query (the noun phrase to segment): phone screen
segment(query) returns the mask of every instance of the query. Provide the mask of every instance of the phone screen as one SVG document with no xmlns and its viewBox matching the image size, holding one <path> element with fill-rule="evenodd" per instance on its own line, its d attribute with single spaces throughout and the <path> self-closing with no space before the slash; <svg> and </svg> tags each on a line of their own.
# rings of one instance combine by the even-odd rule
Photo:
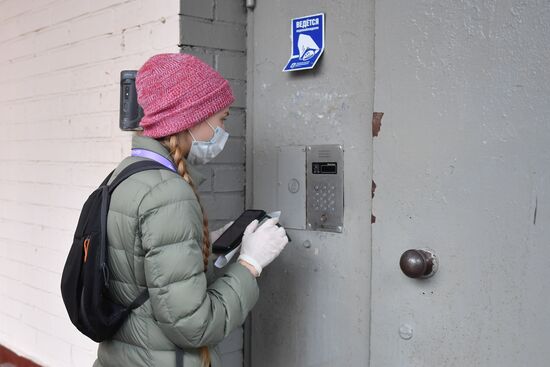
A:
<svg viewBox="0 0 550 367">
<path fill-rule="evenodd" d="M 219 253 L 224 254 L 229 252 L 239 245 L 242 239 L 244 231 L 249 224 L 257 218 L 260 222 L 264 216 L 265 218 L 266 212 L 262 210 L 255 210 L 251 209 L 243 212 L 235 221 L 212 245 L 212 249 L 214 253 Z"/>
</svg>

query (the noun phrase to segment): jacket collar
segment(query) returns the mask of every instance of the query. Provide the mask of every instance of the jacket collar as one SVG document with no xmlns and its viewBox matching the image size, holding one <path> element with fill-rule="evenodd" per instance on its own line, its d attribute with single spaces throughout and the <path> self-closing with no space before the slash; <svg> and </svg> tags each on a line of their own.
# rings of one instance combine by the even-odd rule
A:
<svg viewBox="0 0 550 367">
<path fill-rule="evenodd" d="M 160 142 L 153 138 L 134 134 L 132 137 L 132 149 L 136 148 L 149 150 L 161 155 L 167 159 L 175 166 L 175 163 L 169 152 Z M 186 160 L 186 165 L 188 173 L 191 177 L 192 181 L 196 183 L 197 187 L 207 179 L 198 171 L 198 169 L 190 164 Z"/>
</svg>

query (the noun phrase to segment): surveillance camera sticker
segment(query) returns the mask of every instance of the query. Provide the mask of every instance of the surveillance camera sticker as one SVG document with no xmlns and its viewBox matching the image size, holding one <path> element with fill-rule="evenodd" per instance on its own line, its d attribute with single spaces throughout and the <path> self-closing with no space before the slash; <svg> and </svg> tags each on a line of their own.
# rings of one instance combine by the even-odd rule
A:
<svg viewBox="0 0 550 367">
<path fill-rule="evenodd" d="M 292 49 L 291 56 L 287 64 L 283 70 L 284 72 L 311 69 L 314 67 L 324 50 L 324 13 L 316 14 L 298 18 L 291 19 L 291 31 Z"/>
<path fill-rule="evenodd" d="M 320 49 L 311 36 L 304 34 L 300 34 L 298 38 L 298 47 L 300 51 L 300 55 L 299 60 L 306 61 L 310 59 L 318 53 Z"/>
</svg>

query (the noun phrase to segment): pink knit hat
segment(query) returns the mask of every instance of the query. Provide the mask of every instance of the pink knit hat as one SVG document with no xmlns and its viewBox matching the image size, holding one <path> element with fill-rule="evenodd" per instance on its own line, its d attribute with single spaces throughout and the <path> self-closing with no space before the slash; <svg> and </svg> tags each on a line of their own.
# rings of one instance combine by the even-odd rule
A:
<svg viewBox="0 0 550 367">
<path fill-rule="evenodd" d="M 166 136 L 188 129 L 229 106 L 235 101 L 229 83 L 215 70 L 195 56 L 179 53 L 168 53 L 153 56 L 139 69 L 136 79 L 136 85 L 138 101 L 145 113 L 139 125 L 143 127 L 143 135 L 155 138 Z"/>
</svg>

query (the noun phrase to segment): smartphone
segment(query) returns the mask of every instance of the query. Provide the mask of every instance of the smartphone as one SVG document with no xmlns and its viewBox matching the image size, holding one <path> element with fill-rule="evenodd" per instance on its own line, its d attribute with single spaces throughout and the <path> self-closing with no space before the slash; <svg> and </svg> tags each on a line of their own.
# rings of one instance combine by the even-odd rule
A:
<svg viewBox="0 0 550 367">
<path fill-rule="evenodd" d="M 261 222 L 262 218 L 266 217 L 266 212 L 262 210 L 257 210 L 252 209 L 248 210 L 245 210 L 234 222 L 212 245 L 212 252 L 219 254 L 225 254 L 233 250 L 241 243 L 244 232 L 247 226 L 256 219 Z"/>
<path fill-rule="evenodd" d="M 139 124 L 143 116 L 143 111 L 137 100 L 137 93 L 135 85 L 135 79 L 137 74 L 137 70 L 123 70 L 121 72 L 120 89 L 119 126 L 121 130 L 126 131 L 142 130 Z"/>
</svg>

